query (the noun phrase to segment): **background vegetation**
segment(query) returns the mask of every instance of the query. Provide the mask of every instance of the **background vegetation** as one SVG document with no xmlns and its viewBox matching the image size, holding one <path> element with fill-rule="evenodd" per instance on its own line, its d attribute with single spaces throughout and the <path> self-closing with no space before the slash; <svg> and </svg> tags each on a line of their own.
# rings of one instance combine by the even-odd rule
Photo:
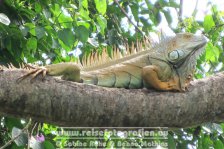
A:
<svg viewBox="0 0 224 149">
<path fill-rule="evenodd" d="M 210 9 L 204 17 L 202 21 L 196 20 L 197 9 L 196 8 L 191 17 L 187 18 L 182 17 L 182 1 L 168 0 L 158 0 L 154 2 L 147 0 L 91 0 L 33 0 L 0 0 L 0 64 L 6 65 L 10 63 L 17 67 L 22 63 L 37 63 L 42 65 L 62 62 L 75 61 L 80 49 L 81 57 L 86 54 L 88 55 L 91 51 L 101 52 L 104 47 L 107 47 L 108 55 L 112 51 L 115 44 L 121 51 L 125 50 L 125 45 L 142 39 L 151 33 L 156 31 L 157 27 L 163 20 L 167 21 L 170 28 L 175 32 L 189 32 L 193 33 L 200 32 L 204 34 L 209 40 L 205 52 L 198 61 L 195 78 L 201 78 L 224 70 L 223 61 L 224 63 L 224 51 L 223 53 L 224 43 L 223 33 L 224 27 L 224 11 L 218 10 L 216 6 L 211 3 L 207 3 Z M 224 124 L 218 124 L 210 123 L 192 128 L 169 131 L 168 140 L 169 148 L 215 148 L 219 149 L 224 148 L 224 137 L 223 132 L 224 128 Z M 44 144 L 45 148 L 54 148 L 58 135 L 51 133 L 58 128 L 47 124 L 37 124 L 33 121 L 28 130 L 33 136 L 42 134 L 45 138 Z M 23 128 L 27 125 L 28 121 L 2 116 L 0 128 L 0 146 L 2 146 L 11 140 L 11 132 L 13 127 Z M 96 142 L 101 141 L 105 142 L 108 148 L 115 147 L 112 141 L 135 142 L 139 144 L 136 148 L 141 148 L 141 142 L 145 138 L 118 138 L 113 140 L 110 135 L 105 134 L 104 140 L 98 140 L 98 138 L 93 138 Z M 7 148 L 19 148 L 14 142 Z M 174 20 L 173 15 L 174 11 L 178 17 L 178 20 Z M 170 25 L 175 21 L 179 22 L 176 27 Z M 67 138 L 63 138 L 61 142 L 66 142 Z M 7 17 L 10 21 L 10 24 L 7 23 Z M 63 143 L 59 145 L 63 146 Z"/>
</svg>

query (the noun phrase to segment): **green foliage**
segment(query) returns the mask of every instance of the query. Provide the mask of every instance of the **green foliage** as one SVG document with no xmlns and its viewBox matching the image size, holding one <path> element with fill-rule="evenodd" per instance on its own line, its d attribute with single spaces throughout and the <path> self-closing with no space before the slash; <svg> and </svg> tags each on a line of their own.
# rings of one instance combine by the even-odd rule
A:
<svg viewBox="0 0 224 149">
<path fill-rule="evenodd" d="M 9 19 L 11 22 L 9 26 L 1 23 L 0 26 L 1 31 L 0 34 L 1 38 L 0 39 L 0 62 L 5 64 L 8 63 L 12 63 L 16 66 L 25 61 L 32 63 L 36 61 L 46 62 L 42 55 L 44 54 L 49 55 L 52 63 L 55 63 L 62 60 L 61 53 L 66 51 L 66 55 L 75 49 L 82 43 L 82 52 L 85 53 L 87 47 L 95 50 L 95 46 L 88 42 L 88 38 L 94 37 L 101 47 L 107 44 L 112 46 L 113 44 L 119 45 L 123 43 L 126 39 L 132 36 L 128 33 L 134 25 L 127 21 L 128 30 L 121 26 L 121 21 L 125 16 L 117 6 L 111 1 L 101 0 L 87 1 L 89 0 L 69 1 L 50 1 L 18 0 L 14 1 L 10 0 L 3 0 L 0 6 L 0 11 L 4 13 Z M 165 1 L 159 1 L 154 4 L 147 1 L 147 9 L 140 2 L 142 1 L 122 1 L 120 4 L 128 14 L 133 15 L 136 23 L 139 24 L 143 24 L 142 31 L 147 34 L 151 31 L 153 26 L 157 25 L 161 19 L 160 11 L 165 13 L 167 19 L 171 21 L 170 13 L 165 11 L 165 7 L 179 7 L 173 0 L 170 4 Z M 133 30 L 132 31 L 135 35 L 140 34 Z M 154 21 L 148 21 L 148 18 L 152 18 Z M 143 37 L 133 35 L 136 38 L 141 38 Z M 138 17 L 144 15 L 147 17 Z"/>
<path fill-rule="evenodd" d="M 60 0 L 41 0 L 37 1 L 33 0 L 2 0 L 0 3 L 0 17 L 6 20 L 0 20 L 0 64 L 6 64 L 11 63 L 16 66 L 25 61 L 31 63 L 39 61 L 46 65 L 47 58 L 52 63 L 58 63 L 64 61 L 73 61 L 77 58 L 70 57 L 68 54 L 76 49 L 81 48 L 83 55 L 88 55 L 93 50 L 98 52 L 102 52 L 103 47 L 107 46 L 108 54 L 111 55 L 114 45 L 121 47 L 128 42 L 129 44 L 143 38 L 142 34 L 136 30 L 133 24 L 127 20 L 125 15 L 117 5 L 111 0 L 96 0 L 92 1 L 88 0 L 68 0 L 64 1 Z M 201 31 L 209 40 L 205 52 L 198 61 L 195 77 L 201 78 L 219 71 L 224 71 L 224 50 L 224 36 L 223 32 L 224 28 L 224 12 L 217 10 L 216 6 L 209 4 L 212 8 L 205 16 L 203 20 L 197 20 L 193 14 L 191 18 L 183 18 L 179 20 L 178 27 L 172 29 L 177 32 L 183 31 L 194 33 Z M 180 6 L 175 0 L 158 0 L 154 3 L 149 0 L 124 0 L 118 1 L 120 5 L 127 13 L 132 21 L 136 24 L 143 34 L 148 35 L 164 19 L 168 22 L 169 26 L 175 21 L 171 14 L 171 10 L 177 10 Z M 224 124 L 207 124 L 193 128 L 170 131 L 167 140 L 169 148 L 183 148 L 196 147 L 200 149 L 212 148 L 219 149 L 224 148 Z M 16 119 L 7 117 L 2 117 L 0 127 L 0 147 L 11 139 L 10 136 L 13 126 L 22 129 L 26 123 Z M 45 137 L 43 144 L 45 148 L 52 148 L 56 147 L 56 140 L 61 136 L 51 133 L 59 129 L 55 126 L 45 124 L 34 131 L 32 135 L 36 135 L 40 131 Z M 133 136 L 128 138 L 114 137 L 106 133 L 103 140 L 98 141 L 96 137 L 91 140 L 106 143 L 106 148 L 116 147 L 115 143 L 119 141 L 125 144 L 133 142 L 137 143 L 136 148 L 142 148 L 141 143 L 145 139 Z M 61 138 L 61 147 L 67 143 L 68 137 Z M 18 148 L 14 142 L 9 148 Z M 7 25 L 7 17 L 11 23 Z M 158 143 L 163 140 L 156 139 Z M 80 140 L 75 141 L 80 143 Z"/>
<path fill-rule="evenodd" d="M 101 14 L 104 15 L 106 13 L 107 5 L 106 0 L 94 0 L 96 7 L 97 11 Z"/>
<path fill-rule="evenodd" d="M 213 17 L 210 15 L 206 15 L 204 19 L 204 23 L 203 24 L 205 32 L 209 32 L 212 28 L 213 26 L 214 28 L 215 24 L 213 20 Z"/>
<path fill-rule="evenodd" d="M 206 54 L 205 60 L 208 61 L 213 62 L 217 62 L 220 54 L 219 48 L 215 46 L 210 42 L 208 42 L 208 43 L 205 50 L 206 50 L 205 56 Z"/>
</svg>

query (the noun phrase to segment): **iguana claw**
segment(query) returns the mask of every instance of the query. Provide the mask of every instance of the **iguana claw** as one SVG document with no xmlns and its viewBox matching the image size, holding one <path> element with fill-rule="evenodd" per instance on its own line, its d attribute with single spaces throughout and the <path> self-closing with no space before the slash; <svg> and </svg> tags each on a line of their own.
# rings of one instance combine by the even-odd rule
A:
<svg viewBox="0 0 224 149">
<path fill-rule="evenodd" d="M 32 77 L 30 81 L 32 82 L 34 78 L 35 79 L 39 74 L 42 74 L 42 81 L 44 79 L 47 73 L 47 69 L 44 67 L 38 67 L 38 68 L 28 65 L 24 66 L 27 68 L 30 68 L 34 70 L 32 70 L 28 73 L 17 79 L 17 82 L 19 82 L 25 79 L 26 78 L 31 75 Z"/>
<path fill-rule="evenodd" d="M 36 69 L 36 67 L 29 64 L 24 64 L 23 69 Z"/>
</svg>

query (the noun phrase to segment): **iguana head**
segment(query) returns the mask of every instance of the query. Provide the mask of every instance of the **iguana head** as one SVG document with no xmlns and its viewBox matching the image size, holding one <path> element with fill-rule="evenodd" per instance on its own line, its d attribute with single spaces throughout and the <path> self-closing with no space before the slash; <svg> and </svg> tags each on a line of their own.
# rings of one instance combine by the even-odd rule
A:
<svg viewBox="0 0 224 149">
<path fill-rule="evenodd" d="M 196 59 L 197 59 L 197 55 L 198 56 L 203 52 L 203 48 L 207 42 L 206 38 L 202 35 L 196 35 L 189 33 L 179 33 L 174 37 L 169 40 L 168 41 L 166 49 L 166 57 L 169 62 L 173 64 L 177 67 L 183 63 L 186 59 L 186 58 L 193 57 Z"/>
<path fill-rule="evenodd" d="M 186 86 L 189 82 L 190 75 L 191 76 L 193 76 L 193 72 L 196 64 L 197 59 L 199 56 L 204 50 L 205 45 L 207 42 L 206 38 L 202 35 L 196 35 L 189 33 L 178 33 L 180 34 L 176 34 L 176 36 L 171 38 L 167 40 L 166 45 L 164 52 L 166 59 L 167 62 L 171 65 L 178 76 L 180 81 L 180 90 L 185 90 Z"/>
</svg>

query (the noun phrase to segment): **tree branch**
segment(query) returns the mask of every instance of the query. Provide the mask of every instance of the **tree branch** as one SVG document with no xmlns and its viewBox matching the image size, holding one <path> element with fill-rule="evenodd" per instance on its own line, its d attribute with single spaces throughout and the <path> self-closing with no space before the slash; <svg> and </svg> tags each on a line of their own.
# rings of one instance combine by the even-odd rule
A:
<svg viewBox="0 0 224 149">
<path fill-rule="evenodd" d="M 16 79 L 25 73 L 25 70 L 6 70 L 0 73 L 0 113 L 17 117 L 29 118 L 30 116 L 34 120 L 66 126 L 90 126 L 107 127 L 111 126 L 140 127 L 151 127 L 155 126 L 174 127 L 189 127 L 206 122 L 219 122 L 224 120 L 224 74 L 222 73 L 203 79 L 192 82 L 188 91 L 184 93 L 176 92 L 164 92 L 142 89 L 126 89 L 106 88 L 60 80 L 52 77 L 46 77 L 45 81 L 41 81 L 41 79 L 37 79 L 32 83 L 27 79 L 19 83 L 16 83 Z"/>
</svg>

